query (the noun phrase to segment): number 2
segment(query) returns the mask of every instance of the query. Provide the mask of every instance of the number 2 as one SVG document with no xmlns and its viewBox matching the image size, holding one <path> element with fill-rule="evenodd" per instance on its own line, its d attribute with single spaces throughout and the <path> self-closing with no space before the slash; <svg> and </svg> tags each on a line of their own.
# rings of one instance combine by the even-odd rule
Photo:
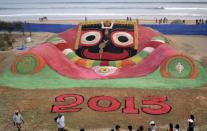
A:
<svg viewBox="0 0 207 131">
<path fill-rule="evenodd" d="M 75 98 L 75 102 L 71 103 L 72 104 L 62 105 L 53 105 L 52 108 L 51 112 L 55 113 L 60 112 L 77 112 L 81 110 L 83 108 L 73 108 L 83 103 L 84 101 L 84 97 L 80 95 L 76 94 L 64 94 L 66 95 L 61 95 L 57 97 L 56 97 L 55 101 L 58 102 L 65 102 L 66 100 L 66 98 Z"/>
</svg>

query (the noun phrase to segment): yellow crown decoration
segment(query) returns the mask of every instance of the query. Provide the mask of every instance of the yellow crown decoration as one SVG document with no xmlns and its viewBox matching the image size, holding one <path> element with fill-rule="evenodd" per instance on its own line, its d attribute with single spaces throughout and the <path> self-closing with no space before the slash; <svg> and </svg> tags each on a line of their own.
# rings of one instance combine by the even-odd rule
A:
<svg viewBox="0 0 207 131">
<path fill-rule="evenodd" d="M 103 20 L 105 21 L 101 20 L 92 20 L 88 21 L 80 22 L 79 25 L 77 33 L 77 39 L 76 37 L 75 47 L 73 48 L 77 49 L 79 45 L 81 33 L 82 27 L 88 25 L 99 25 L 103 23 L 103 24 L 105 28 L 109 28 L 112 24 L 124 25 L 129 26 L 133 26 L 134 28 L 134 49 L 138 49 L 138 28 L 137 24 L 138 26 L 138 21 L 134 21 L 120 20 Z"/>
<path fill-rule="evenodd" d="M 110 26 L 112 22 L 115 24 L 126 25 L 133 26 L 136 22 L 137 21 L 133 21 L 119 20 L 103 20 L 105 26 L 105 23 L 107 27 L 107 23 L 109 25 L 110 23 Z M 85 25 L 94 25 L 101 24 L 102 20 L 91 20 L 87 21 L 81 22 L 79 24 L 84 26 Z"/>
<path fill-rule="evenodd" d="M 110 27 L 112 23 L 110 20 L 106 20 L 104 21 L 103 22 L 103 23 L 105 27 Z"/>
<path fill-rule="evenodd" d="M 99 20 L 88 20 L 90 21 L 80 22 L 79 24 L 84 26 L 85 25 L 92 25 L 101 24 L 101 21 Z"/>
</svg>

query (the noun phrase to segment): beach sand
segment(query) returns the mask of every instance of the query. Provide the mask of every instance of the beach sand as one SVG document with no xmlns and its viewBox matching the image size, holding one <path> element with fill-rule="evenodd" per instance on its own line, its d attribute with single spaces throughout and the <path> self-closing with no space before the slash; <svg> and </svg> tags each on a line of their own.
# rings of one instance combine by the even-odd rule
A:
<svg viewBox="0 0 207 131">
<path fill-rule="evenodd" d="M 77 24 L 83 20 L 73 20 L 67 19 L 69 20 L 43 20 L 45 21 L 33 20 L 28 21 L 26 22 L 33 23 L 48 24 Z M 147 20 L 145 19 L 138 19 L 140 25 L 141 24 L 159 24 L 157 23 L 156 23 L 156 19 Z M 185 24 L 194 24 L 197 22 L 194 20 L 185 20 Z M 169 24 L 173 21 L 175 20 L 168 20 L 168 22 L 166 23 L 161 23 L 164 24 Z M 101 22 L 101 19 L 97 19 L 100 20 Z"/>
<path fill-rule="evenodd" d="M 115 112 L 103 113 L 96 112 L 88 108 L 86 102 L 80 106 L 83 110 L 76 113 L 64 113 L 66 120 L 66 126 L 73 131 L 77 131 L 81 128 L 85 128 L 89 131 L 97 131 L 97 129 L 101 131 L 107 131 L 114 127 L 116 124 L 120 124 L 123 131 L 125 131 L 129 124 L 136 128 L 143 124 L 146 130 L 150 120 L 155 120 L 159 128 L 159 131 L 166 131 L 169 122 L 178 123 L 181 125 L 182 131 L 186 130 L 188 116 L 192 113 L 196 115 L 196 127 L 198 131 L 207 131 L 206 121 L 207 97 L 206 95 L 207 91 L 207 87 L 204 87 L 196 89 L 163 90 L 128 89 L 104 89 L 104 87 L 99 89 L 85 88 L 50 90 L 43 89 L 41 90 L 28 90 L 14 89 L 1 86 L 0 89 L 0 112 L 1 110 L 0 119 L 0 130 L 8 129 L 8 131 L 12 131 L 13 127 L 11 121 L 12 112 L 17 108 L 21 110 L 25 120 L 25 124 L 23 126 L 23 131 L 52 131 L 57 129 L 53 119 L 56 114 L 50 112 L 51 107 L 55 102 L 55 97 L 61 94 L 70 93 L 76 93 L 83 95 L 87 99 L 94 96 L 103 95 L 113 96 L 119 100 L 123 100 L 123 96 L 135 96 L 137 105 L 140 110 L 140 114 L 132 115 L 123 114 L 121 110 Z M 177 49 L 177 51 L 191 56 L 197 60 L 201 61 L 203 57 L 207 57 L 207 44 L 206 46 L 207 36 L 171 35 L 166 35 L 172 42 L 172 46 Z M 158 116 L 144 114 L 141 110 L 141 99 L 147 95 L 166 95 L 169 99 L 168 103 L 172 106 L 172 110 L 169 114 Z M 0 52 L 0 61 L 3 71 L 12 62 L 17 54 L 21 53 L 21 51 L 10 50 L 8 51 Z M 23 44 L 27 47 L 32 47 L 42 43 L 54 34 L 52 33 L 44 33 L 41 32 L 37 33 L 32 33 L 32 43 Z M 17 38 L 17 42 L 14 45 L 14 47 L 22 46 L 25 38 L 21 33 L 12 33 Z M 79 22 L 75 21 L 47 21 L 42 23 L 51 23 L 66 24 L 71 23 L 75 24 Z M 35 23 L 39 23 L 37 20 Z"/>
</svg>

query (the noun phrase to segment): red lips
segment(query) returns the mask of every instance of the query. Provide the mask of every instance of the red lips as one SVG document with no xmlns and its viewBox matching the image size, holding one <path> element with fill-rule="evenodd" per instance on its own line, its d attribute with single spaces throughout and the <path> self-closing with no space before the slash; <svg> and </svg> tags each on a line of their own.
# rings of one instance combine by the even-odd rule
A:
<svg viewBox="0 0 207 131">
<path fill-rule="evenodd" d="M 121 60 L 126 58 L 130 55 L 129 54 L 126 50 L 123 50 L 123 53 L 115 54 L 117 53 L 103 52 L 101 58 L 101 59 L 106 60 L 111 60 L 109 61 L 117 60 Z M 99 60 L 100 58 L 100 54 L 98 53 L 92 53 L 87 50 L 89 49 L 85 49 L 83 52 L 84 56 L 90 59 Z"/>
</svg>

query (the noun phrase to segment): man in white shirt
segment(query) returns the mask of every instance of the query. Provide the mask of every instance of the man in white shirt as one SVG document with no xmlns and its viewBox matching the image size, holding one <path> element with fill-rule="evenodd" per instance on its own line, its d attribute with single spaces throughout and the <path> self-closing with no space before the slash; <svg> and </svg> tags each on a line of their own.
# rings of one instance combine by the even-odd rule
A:
<svg viewBox="0 0 207 131">
<path fill-rule="evenodd" d="M 148 129 L 148 131 L 156 131 L 157 129 L 157 127 L 154 121 L 150 121 L 150 125 Z"/>
<path fill-rule="evenodd" d="M 188 120 L 188 126 L 187 131 L 194 131 L 195 123 L 195 119 L 194 115 L 190 115 L 190 118 Z"/>
<path fill-rule="evenodd" d="M 15 125 L 18 129 L 18 131 L 21 131 L 21 124 L 24 123 L 23 118 L 19 112 L 20 111 L 16 110 L 13 116 L 13 121 L 14 127 Z"/>
<path fill-rule="evenodd" d="M 59 114 L 58 115 L 55 119 L 57 124 L 58 130 L 59 131 L 64 131 L 65 123 L 64 122 L 65 120 L 63 115 Z"/>
</svg>

